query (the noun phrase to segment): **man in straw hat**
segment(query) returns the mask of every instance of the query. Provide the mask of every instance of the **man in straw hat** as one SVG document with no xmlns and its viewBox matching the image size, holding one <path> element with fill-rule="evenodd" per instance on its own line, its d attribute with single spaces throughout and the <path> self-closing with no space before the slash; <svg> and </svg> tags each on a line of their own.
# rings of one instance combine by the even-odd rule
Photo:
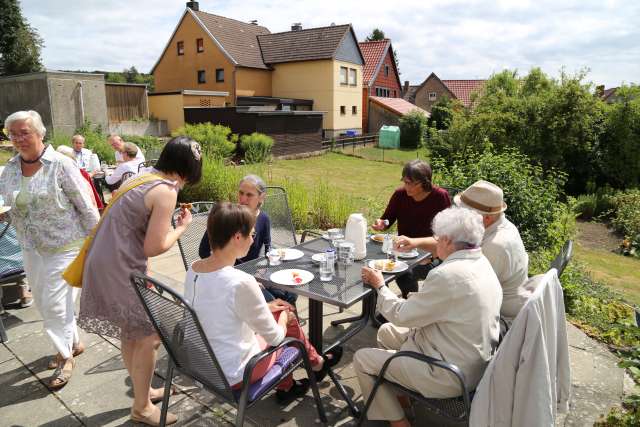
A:
<svg viewBox="0 0 640 427">
<path fill-rule="evenodd" d="M 480 180 L 470 186 L 460 194 L 454 197 L 455 205 L 472 209 L 482 215 L 485 232 L 481 245 L 484 254 L 491 264 L 498 278 L 503 289 L 503 301 L 501 309 L 501 316 L 511 321 L 517 314 L 526 301 L 526 296 L 529 292 L 524 291 L 523 287 L 528 278 L 528 257 L 521 238 L 516 226 L 505 217 L 504 212 L 508 207 L 503 200 L 503 190 L 491 182 Z M 435 253 L 436 242 L 435 238 L 410 238 L 402 236 L 395 242 L 399 250 L 409 250 L 418 247 Z"/>
</svg>

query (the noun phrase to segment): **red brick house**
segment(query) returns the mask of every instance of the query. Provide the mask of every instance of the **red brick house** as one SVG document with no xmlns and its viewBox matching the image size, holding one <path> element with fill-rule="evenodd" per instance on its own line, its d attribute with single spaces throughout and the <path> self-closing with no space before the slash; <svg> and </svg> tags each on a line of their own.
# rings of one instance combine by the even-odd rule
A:
<svg viewBox="0 0 640 427">
<path fill-rule="evenodd" d="M 432 72 L 421 85 L 415 86 L 409 86 L 406 81 L 403 96 L 404 99 L 427 111 L 431 111 L 432 105 L 443 96 L 448 96 L 449 98 L 459 100 L 464 106 L 468 108 L 472 106 L 472 93 L 481 91 L 487 80 L 442 80 Z"/>
<path fill-rule="evenodd" d="M 365 61 L 363 72 L 362 126 L 363 131 L 369 128 L 368 123 L 369 97 L 372 96 L 378 97 L 397 98 L 402 96 L 401 84 L 396 64 L 394 52 L 389 38 L 378 41 L 371 41 L 359 42 L 359 46 Z"/>
</svg>

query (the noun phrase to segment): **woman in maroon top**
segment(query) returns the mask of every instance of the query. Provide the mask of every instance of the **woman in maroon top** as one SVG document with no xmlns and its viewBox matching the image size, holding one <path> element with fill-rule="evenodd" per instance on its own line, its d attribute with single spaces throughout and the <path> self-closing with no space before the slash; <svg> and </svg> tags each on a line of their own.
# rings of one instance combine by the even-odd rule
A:
<svg viewBox="0 0 640 427">
<path fill-rule="evenodd" d="M 446 190 L 432 185 L 432 169 L 428 163 L 417 159 L 405 164 L 402 173 L 403 186 L 395 190 L 382 217 L 374 222 L 372 228 L 377 231 L 382 231 L 389 228 L 397 221 L 398 234 L 410 237 L 428 237 L 433 235 L 431 227 L 433 219 L 437 213 L 451 206 L 449 195 Z M 402 292 L 402 296 L 406 299 L 409 292 L 416 292 L 418 288 L 418 280 L 424 280 L 430 268 L 424 265 L 419 265 L 395 279 Z M 385 220 L 389 222 L 385 226 Z"/>
</svg>

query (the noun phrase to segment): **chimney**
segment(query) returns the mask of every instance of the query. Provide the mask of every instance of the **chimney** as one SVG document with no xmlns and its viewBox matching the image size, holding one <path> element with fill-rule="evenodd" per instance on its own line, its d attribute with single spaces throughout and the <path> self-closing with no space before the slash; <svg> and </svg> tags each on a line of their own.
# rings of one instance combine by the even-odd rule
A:
<svg viewBox="0 0 640 427">
<path fill-rule="evenodd" d="M 196 1 L 190 1 L 186 3 L 186 7 L 194 11 L 199 11 L 199 3 Z"/>
<path fill-rule="evenodd" d="M 403 93 L 407 93 L 409 89 L 410 82 L 408 80 L 404 82 L 403 91 Z"/>
<path fill-rule="evenodd" d="M 250 23 L 250 24 L 258 26 L 256 25 L 258 25 L 258 21 L 254 19 L 255 20 L 251 20 Z"/>
<path fill-rule="evenodd" d="M 291 27 L 291 31 L 298 31 L 302 30 L 302 24 L 300 23 L 293 23 Z"/>
</svg>

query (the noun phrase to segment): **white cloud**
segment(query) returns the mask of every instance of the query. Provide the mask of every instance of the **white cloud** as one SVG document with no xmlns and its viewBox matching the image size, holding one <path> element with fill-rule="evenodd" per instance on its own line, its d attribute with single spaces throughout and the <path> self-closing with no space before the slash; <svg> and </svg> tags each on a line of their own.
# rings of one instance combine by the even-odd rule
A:
<svg viewBox="0 0 640 427">
<path fill-rule="evenodd" d="M 339 0 L 322 0 L 216 1 L 200 1 L 201 10 L 245 21 L 256 19 L 273 32 L 288 31 L 292 22 L 301 22 L 305 28 L 351 22 L 359 38 L 363 39 L 375 26 L 383 29 L 398 52 L 403 80 L 419 83 L 433 70 L 442 78 L 484 78 L 505 68 L 516 68 L 523 74 L 535 65 L 555 76 L 563 66 L 570 73 L 586 67 L 591 69 L 590 80 L 612 86 L 625 82 L 637 82 L 640 75 L 640 6 L 636 2 L 564 1 L 433 1 L 415 0 L 358 2 Z M 91 0 L 70 3 L 62 0 L 22 0 L 24 14 L 43 36 L 46 45 L 43 54 L 45 66 L 52 69 L 119 70 L 135 65 L 140 71 L 148 71 L 159 56 L 184 9 L 184 5 L 174 0 L 105 1 Z"/>
</svg>

